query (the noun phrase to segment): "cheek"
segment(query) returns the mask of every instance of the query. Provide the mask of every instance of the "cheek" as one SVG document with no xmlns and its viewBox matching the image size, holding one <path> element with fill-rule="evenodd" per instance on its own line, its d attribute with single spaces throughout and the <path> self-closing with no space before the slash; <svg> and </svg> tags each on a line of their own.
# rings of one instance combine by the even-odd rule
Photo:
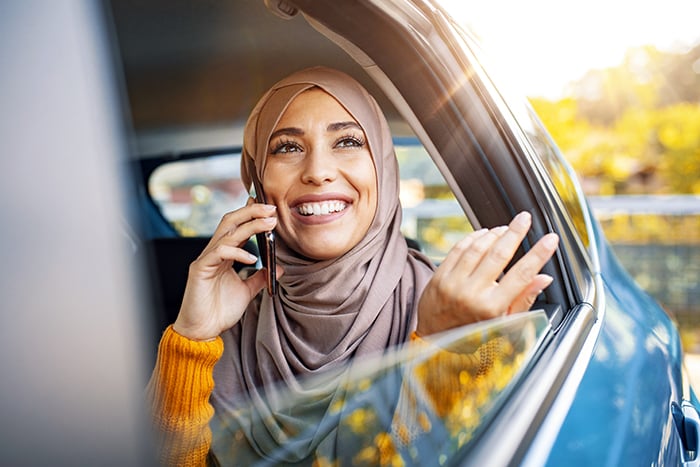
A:
<svg viewBox="0 0 700 467">
<path fill-rule="evenodd" d="M 268 164 L 265 169 L 263 175 L 263 189 L 265 192 L 268 202 L 271 203 L 275 200 L 275 205 L 289 188 L 293 175 L 290 169 L 283 170 L 278 164 Z"/>
<path fill-rule="evenodd" d="M 376 212 L 378 204 L 378 187 L 376 174 L 376 170 L 373 164 L 369 164 L 366 164 L 362 167 L 361 172 L 363 176 L 361 180 L 361 185 L 363 186 L 363 190 L 366 194 L 372 213 L 372 218 Z"/>
</svg>

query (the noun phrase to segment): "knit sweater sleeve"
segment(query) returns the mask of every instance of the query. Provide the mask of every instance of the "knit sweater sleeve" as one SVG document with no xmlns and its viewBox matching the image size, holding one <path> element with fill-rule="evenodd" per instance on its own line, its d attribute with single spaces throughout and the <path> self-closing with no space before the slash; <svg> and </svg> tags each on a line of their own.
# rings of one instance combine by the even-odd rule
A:
<svg viewBox="0 0 700 467">
<path fill-rule="evenodd" d="M 502 336 L 488 339 L 482 342 L 472 343 L 465 349 L 441 349 L 414 334 L 411 340 L 416 350 L 426 352 L 431 356 L 414 367 L 414 374 L 430 398 L 437 415 L 443 418 L 462 411 L 465 403 L 469 403 L 471 412 L 480 413 L 479 400 L 485 405 L 506 387 L 522 363 L 522 358 L 508 339 Z"/>
<path fill-rule="evenodd" d="M 173 466 L 205 466 L 211 442 L 212 435 L 208 424 L 215 412 L 208 399 L 214 387 L 213 372 L 214 366 L 223 353 L 223 342 L 221 338 L 206 342 L 193 341 L 178 334 L 170 326 L 165 331 L 160 341 L 156 363 L 146 392 L 152 411 L 152 419 L 157 440 L 159 461 L 162 465 Z"/>
<path fill-rule="evenodd" d="M 478 339 L 459 348 L 443 349 L 420 337 L 414 333 L 411 337 L 410 348 L 416 357 L 415 363 L 407 367 L 408 372 L 402 386 L 402 391 L 392 422 L 394 440 L 405 447 L 410 447 L 418 435 L 430 433 L 432 424 L 439 420 L 450 438 L 457 440 L 459 445 L 469 440 L 491 408 L 494 400 L 508 384 L 522 364 L 524 353 L 518 351 L 508 339 L 502 336 L 493 336 L 484 340 Z"/>
</svg>

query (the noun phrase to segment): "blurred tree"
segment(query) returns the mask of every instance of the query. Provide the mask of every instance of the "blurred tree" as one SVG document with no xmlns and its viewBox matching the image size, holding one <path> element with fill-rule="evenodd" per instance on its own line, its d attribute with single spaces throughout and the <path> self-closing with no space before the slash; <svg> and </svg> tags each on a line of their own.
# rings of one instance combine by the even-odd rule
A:
<svg viewBox="0 0 700 467">
<path fill-rule="evenodd" d="M 664 107 L 675 104 L 686 102 L 700 102 L 700 44 L 690 50 L 686 53 L 668 54 L 663 58 L 663 81 L 659 91 L 659 106 Z"/>
<path fill-rule="evenodd" d="M 693 104 L 685 103 L 666 108 L 658 112 L 657 138 L 661 148 L 661 153 L 659 169 L 662 177 L 667 183 L 669 191 L 679 193 L 689 193 L 700 194 L 700 104 Z"/>
<path fill-rule="evenodd" d="M 581 178 L 585 192 L 593 194 L 668 193 L 700 193 L 700 45 L 685 53 L 664 53 L 653 47 L 631 48 L 620 66 L 603 70 L 591 70 L 572 86 L 572 96 L 556 101 L 533 97 L 530 101 L 553 138 Z"/>
<path fill-rule="evenodd" d="M 600 70 L 595 69 L 588 72 L 579 80 L 572 85 L 572 93 L 579 102 L 580 115 L 589 121 L 605 125 L 610 125 L 620 118 L 630 109 L 646 109 L 655 107 L 658 101 L 659 89 L 664 81 L 664 75 L 662 70 L 663 54 L 653 47 L 645 47 L 632 49 L 626 53 L 623 63 L 619 66 Z"/>
</svg>

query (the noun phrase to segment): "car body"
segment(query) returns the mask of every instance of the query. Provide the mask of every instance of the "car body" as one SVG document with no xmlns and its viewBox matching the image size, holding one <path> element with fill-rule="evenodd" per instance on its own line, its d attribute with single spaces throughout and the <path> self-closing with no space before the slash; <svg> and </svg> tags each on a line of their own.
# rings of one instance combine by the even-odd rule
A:
<svg viewBox="0 0 700 467">
<path fill-rule="evenodd" d="M 191 4 L 183 1 L 143 4 L 122 0 L 108 3 L 106 19 L 97 23 L 116 36 L 116 87 L 128 99 L 127 152 L 136 175 L 112 190 L 115 197 L 124 189 L 130 202 L 122 210 L 130 214 L 136 257 L 144 263 L 137 281 L 121 280 L 120 285 L 142 299 L 141 307 L 156 332 L 145 336 L 145 360 L 151 363 L 160 330 L 173 319 L 187 266 L 207 239 L 203 232 L 191 237 L 166 222 L 166 207 L 153 195 L 152 176 L 166 164 L 229 156 L 225 165 L 235 174 L 235 156 L 240 152 L 241 125 L 255 101 L 270 84 L 297 68 L 318 64 L 336 67 L 356 77 L 375 95 L 387 114 L 398 149 L 408 154 L 402 173 L 424 153 L 435 169 L 415 169 L 418 174 L 439 173 L 453 198 L 424 199 L 404 211 L 404 218 L 416 220 L 406 235 L 418 232 L 418 225 L 448 225 L 456 215 L 465 221 L 448 236 L 453 241 L 470 230 L 506 224 L 518 211 L 530 211 L 534 224 L 522 250 L 549 231 L 558 233 L 561 240 L 557 254 L 543 269 L 555 279 L 534 305 L 538 312 L 508 321 L 480 324 L 445 337 L 445 344 L 488 329 L 511 334 L 525 321 L 537 331 L 524 347 L 525 358 L 504 388 L 496 393 L 477 428 L 441 462 L 451 465 L 673 465 L 695 462 L 699 428 L 697 402 L 684 373 L 679 335 L 671 319 L 623 270 L 609 247 L 569 166 L 524 98 L 513 98 L 485 64 L 476 40 L 435 2 L 416 0 L 262 1 Z M 417 239 L 438 263 L 444 250 L 430 243 L 429 235 Z M 381 362 L 361 374 L 379 383 L 386 368 Z M 431 460 L 429 448 L 423 446 L 421 463 Z M 118 130 L 111 144 L 122 144 Z M 116 240 L 105 234 L 104 245 Z M 442 224 L 429 224 L 437 219 L 449 219 Z"/>
</svg>

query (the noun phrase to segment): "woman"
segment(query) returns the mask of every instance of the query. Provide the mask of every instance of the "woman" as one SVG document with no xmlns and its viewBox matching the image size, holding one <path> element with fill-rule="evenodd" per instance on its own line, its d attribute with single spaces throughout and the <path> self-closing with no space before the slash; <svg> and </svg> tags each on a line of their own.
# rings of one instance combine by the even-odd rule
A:
<svg viewBox="0 0 700 467">
<path fill-rule="evenodd" d="M 243 181 L 248 187 L 254 179 L 260 182 L 269 205 L 252 203 L 223 217 L 204 253 L 191 265 L 179 317 L 163 336 L 150 388 L 157 423 L 163 433 L 167 460 L 200 465 L 209 450 L 226 450 L 226 436 L 217 438 L 213 446 L 207 425 L 213 414 L 232 414 L 251 401 L 263 401 L 266 387 L 281 384 L 297 393 L 309 390 L 297 382 L 303 377 L 341 370 L 351 358 L 381 353 L 385 348 L 462 325 L 528 309 L 540 292 L 552 282 L 551 277 L 537 273 L 557 248 L 557 236 L 548 233 L 501 278 L 502 272 L 530 227 L 530 215 L 521 212 L 508 226 L 474 232 L 456 245 L 436 272 L 428 259 L 408 248 L 400 232 L 399 173 L 388 126 L 376 102 L 355 80 L 337 71 L 319 67 L 298 72 L 279 82 L 259 100 L 245 127 L 242 166 Z M 254 234 L 274 229 L 278 240 L 279 294 L 273 297 L 261 292 L 265 284 L 264 270 L 242 279 L 231 268 L 233 261 L 251 265 L 257 260 L 240 247 Z M 287 419 L 262 434 L 240 422 L 248 443 L 262 455 L 284 441 Z M 324 443 L 324 435 L 292 456 L 300 460 Z M 275 408 L 266 406 L 260 416 L 276 417 Z M 326 406 L 333 397 L 330 384 Z"/>
</svg>

